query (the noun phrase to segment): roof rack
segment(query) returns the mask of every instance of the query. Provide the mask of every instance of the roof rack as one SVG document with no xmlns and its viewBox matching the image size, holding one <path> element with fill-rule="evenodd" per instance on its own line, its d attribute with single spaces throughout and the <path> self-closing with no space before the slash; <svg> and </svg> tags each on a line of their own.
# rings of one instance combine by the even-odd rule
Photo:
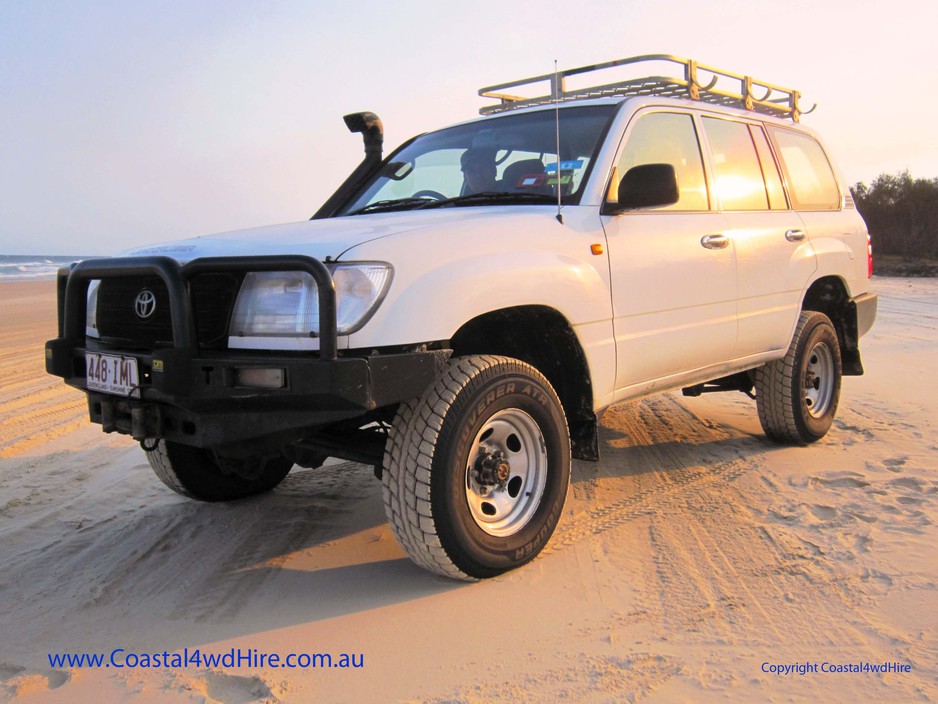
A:
<svg viewBox="0 0 938 704">
<path fill-rule="evenodd" d="M 799 91 L 719 69 L 692 60 L 665 54 L 650 54 L 611 61 L 509 82 L 479 89 L 479 96 L 500 100 L 499 104 L 483 106 L 479 112 L 484 115 L 534 106 L 594 98 L 611 97 L 654 96 L 691 99 L 709 103 L 737 107 L 777 116 L 788 117 L 798 123 L 801 115 L 811 113 L 817 105 L 806 111 L 801 110 L 799 103 L 801 95 Z M 567 90 L 566 77 L 644 62 L 669 62 L 683 67 L 683 77 L 647 76 L 583 88 Z M 502 91 L 545 81 L 550 83 L 550 94 L 538 97 L 525 97 L 509 94 Z M 722 79 L 739 82 L 734 91 L 716 85 Z M 701 83 L 700 72 L 710 79 L 708 83 Z"/>
</svg>

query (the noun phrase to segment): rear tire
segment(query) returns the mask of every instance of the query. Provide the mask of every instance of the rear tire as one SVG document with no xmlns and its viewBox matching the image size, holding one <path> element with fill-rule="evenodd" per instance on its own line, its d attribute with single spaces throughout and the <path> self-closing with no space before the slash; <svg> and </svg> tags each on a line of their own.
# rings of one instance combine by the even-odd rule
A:
<svg viewBox="0 0 938 704">
<path fill-rule="evenodd" d="M 842 364 L 838 338 L 829 318 L 822 313 L 814 311 L 802 311 L 789 350 L 784 358 L 768 363 L 756 370 L 755 379 L 757 408 L 761 425 L 769 438 L 779 443 L 808 444 L 821 439 L 828 431 L 835 416 L 839 401 L 842 372 Z"/>
<path fill-rule="evenodd" d="M 167 487 L 186 497 L 207 502 L 229 501 L 263 493 L 271 490 L 283 480 L 293 466 L 292 462 L 282 457 L 258 458 L 252 472 L 256 477 L 250 479 L 235 473 L 224 471 L 210 451 L 163 440 L 159 440 L 155 449 L 146 451 L 147 460 L 157 476 Z"/>
<path fill-rule="evenodd" d="M 534 367 L 513 358 L 486 355 L 450 359 L 438 381 L 421 398 L 401 404 L 393 423 L 386 448 L 382 478 L 385 509 L 396 538 L 414 562 L 436 574 L 468 581 L 495 576 L 529 562 L 544 548 L 559 521 L 569 484 L 571 459 L 569 434 L 563 409 L 551 385 Z"/>
</svg>

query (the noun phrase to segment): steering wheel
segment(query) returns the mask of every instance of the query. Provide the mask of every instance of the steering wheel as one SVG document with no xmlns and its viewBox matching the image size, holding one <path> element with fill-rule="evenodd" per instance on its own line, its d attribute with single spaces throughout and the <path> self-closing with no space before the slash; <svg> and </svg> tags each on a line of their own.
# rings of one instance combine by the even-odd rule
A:
<svg viewBox="0 0 938 704">
<path fill-rule="evenodd" d="M 424 189 L 415 193 L 410 197 L 417 198 L 428 197 L 433 198 L 437 200 L 444 200 L 448 197 L 434 190 Z"/>
</svg>

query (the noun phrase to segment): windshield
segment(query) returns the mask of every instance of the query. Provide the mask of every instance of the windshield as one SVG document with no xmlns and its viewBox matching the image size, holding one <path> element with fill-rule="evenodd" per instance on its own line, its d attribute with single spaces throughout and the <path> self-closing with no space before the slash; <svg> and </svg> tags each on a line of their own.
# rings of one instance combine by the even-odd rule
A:
<svg viewBox="0 0 938 704">
<path fill-rule="evenodd" d="M 338 214 L 347 215 L 393 210 L 499 203 L 556 203 L 559 186 L 563 204 L 577 204 L 599 144 L 612 116 L 616 105 L 594 105 L 559 109 L 561 161 L 558 168 L 556 115 L 554 110 L 510 114 L 421 135 L 387 159 L 380 170 Z"/>
</svg>

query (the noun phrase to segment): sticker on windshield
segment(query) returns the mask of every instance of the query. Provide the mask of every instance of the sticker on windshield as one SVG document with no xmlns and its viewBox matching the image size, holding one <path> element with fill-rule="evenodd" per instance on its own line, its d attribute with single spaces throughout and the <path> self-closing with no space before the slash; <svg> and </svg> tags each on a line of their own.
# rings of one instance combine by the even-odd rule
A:
<svg viewBox="0 0 938 704">
<path fill-rule="evenodd" d="M 561 172 L 560 176 L 559 181 L 561 185 L 565 185 L 571 183 L 574 176 L 570 173 Z M 558 179 L 555 175 L 547 179 L 546 183 L 549 185 L 555 185 L 558 183 Z"/>
<path fill-rule="evenodd" d="M 519 178 L 515 185 L 515 188 L 534 188 L 539 187 L 547 183 L 547 175 L 542 172 L 540 173 L 533 173 L 524 175 Z"/>
<path fill-rule="evenodd" d="M 561 172 L 566 171 L 570 171 L 583 168 L 583 160 L 572 160 L 570 161 L 564 161 L 560 162 L 560 168 Z M 553 173 L 557 171 L 557 164 L 556 163 L 548 164 L 545 168 L 546 173 Z"/>
</svg>

